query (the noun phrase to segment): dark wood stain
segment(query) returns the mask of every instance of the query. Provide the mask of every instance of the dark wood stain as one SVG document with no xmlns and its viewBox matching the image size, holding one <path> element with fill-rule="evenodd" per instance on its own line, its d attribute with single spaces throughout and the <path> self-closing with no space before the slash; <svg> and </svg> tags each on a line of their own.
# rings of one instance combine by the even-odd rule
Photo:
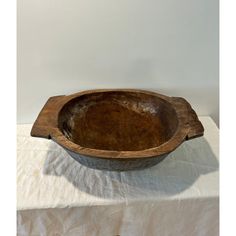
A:
<svg viewBox="0 0 236 236">
<path fill-rule="evenodd" d="M 179 146 L 183 141 L 203 135 L 203 127 L 189 103 L 183 98 L 174 98 L 147 91 L 127 89 L 113 89 L 109 90 L 94 90 L 86 91 L 66 96 L 61 96 L 51 97 L 45 105 L 34 124 L 31 133 L 32 136 L 50 138 L 65 148 L 72 157 L 83 164 L 93 168 L 113 170 L 124 170 L 141 169 L 155 164 L 162 160 L 169 153 Z"/>
</svg>

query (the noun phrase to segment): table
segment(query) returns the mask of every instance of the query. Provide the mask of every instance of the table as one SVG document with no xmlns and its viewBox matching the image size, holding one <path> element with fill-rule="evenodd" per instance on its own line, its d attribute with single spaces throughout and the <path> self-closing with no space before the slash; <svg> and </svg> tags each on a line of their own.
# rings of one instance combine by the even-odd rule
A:
<svg viewBox="0 0 236 236">
<path fill-rule="evenodd" d="M 17 229 L 18 235 L 64 235 L 68 236 L 81 235 L 123 235 L 138 235 L 199 236 L 214 236 L 219 234 L 219 183 L 219 160 L 218 156 L 219 142 L 219 132 L 217 127 L 210 117 L 199 117 L 205 129 L 204 137 L 187 141 L 178 148 L 163 161 L 154 167 L 142 170 L 123 172 L 113 172 L 90 169 L 81 165 L 70 157 L 63 149 L 51 140 L 30 137 L 31 124 L 17 125 Z"/>
</svg>

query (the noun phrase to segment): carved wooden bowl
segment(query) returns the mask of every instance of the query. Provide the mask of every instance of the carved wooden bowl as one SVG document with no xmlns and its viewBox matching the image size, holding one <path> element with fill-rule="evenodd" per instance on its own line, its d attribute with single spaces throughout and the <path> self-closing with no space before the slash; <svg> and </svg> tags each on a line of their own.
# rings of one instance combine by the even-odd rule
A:
<svg viewBox="0 0 236 236">
<path fill-rule="evenodd" d="M 168 154 L 176 149 L 180 144 L 186 140 L 198 137 L 203 135 L 204 129 L 197 116 L 189 104 L 185 99 L 178 97 L 170 97 L 148 91 L 127 89 L 114 89 L 110 90 L 93 90 L 81 92 L 67 96 L 56 96 L 49 99 L 41 111 L 31 130 L 31 136 L 40 137 L 51 139 L 60 145 L 77 161 L 89 167 L 99 169 L 120 171 L 125 170 L 141 169 L 152 166 L 164 159 Z"/>
</svg>

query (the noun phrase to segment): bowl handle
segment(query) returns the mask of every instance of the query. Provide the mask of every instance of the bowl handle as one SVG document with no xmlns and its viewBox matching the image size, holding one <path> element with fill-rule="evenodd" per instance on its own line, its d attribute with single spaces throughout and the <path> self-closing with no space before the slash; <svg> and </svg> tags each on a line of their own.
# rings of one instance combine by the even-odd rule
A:
<svg viewBox="0 0 236 236">
<path fill-rule="evenodd" d="M 174 105 L 176 105 L 176 109 L 179 113 L 181 115 L 180 119 L 183 119 L 185 123 L 188 127 L 187 135 L 186 136 L 186 140 L 188 140 L 202 136 L 203 136 L 204 132 L 204 128 L 201 122 L 200 122 L 196 113 L 192 108 L 190 104 L 183 98 L 179 97 L 173 97 Z"/>
<path fill-rule="evenodd" d="M 51 139 L 51 136 L 54 129 L 57 129 L 58 125 L 57 118 L 57 114 L 59 111 L 61 106 L 61 102 L 64 100 L 61 98 L 65 96 L 63 95 L 61 96 L 54 96 L 49 98 L 44 106 L 40 112 L 35 122 L 34 122 L 30 135 L 34 137 L 40 137 L 44 138 Z"/>
</svg>

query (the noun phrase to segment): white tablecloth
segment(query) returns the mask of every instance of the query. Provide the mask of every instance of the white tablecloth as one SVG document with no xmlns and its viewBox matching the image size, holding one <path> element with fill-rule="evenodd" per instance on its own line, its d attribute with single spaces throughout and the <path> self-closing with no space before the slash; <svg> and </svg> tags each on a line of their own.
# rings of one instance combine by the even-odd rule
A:
<svg viewBox="0 0 236 236">
<path fill-rule="evenodd" d="M 210 117 L 199 117 L 205 128 L 205 136 L 184 143 L 163 161 L 154 167 L 143 170 L 124 172 L 113 172 L 90 169 L 81 165 L 70 157 L 65 151 L 51 140 L 30 137 L 31 125 L 18 125 L 17 146 L 17 229 L 18 235 L 64 235 L 68 236 L 81 235 L 97 235 L 108 236 L 112 235 L 131 236 L 147 235 L 174 236 L 212 236 L 218 235 L 219 229 L 218 225 L 219 203 L 218 180 L 219 176 L 218 167 L 218 129 Z"/>
</svg>

